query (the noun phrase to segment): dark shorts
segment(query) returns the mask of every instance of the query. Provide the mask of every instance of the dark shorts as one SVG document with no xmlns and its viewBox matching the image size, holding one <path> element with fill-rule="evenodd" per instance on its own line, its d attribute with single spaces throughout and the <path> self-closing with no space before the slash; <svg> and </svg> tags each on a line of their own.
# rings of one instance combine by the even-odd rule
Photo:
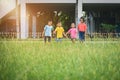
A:
<svg viewBox="0 0 120 80">
<path fill-rule="evenodd" d="M 79 38 L 81 41 L 85 41 L 85 32 L 79 31 Z"/>
<path fill-rule="evenodd" d="M 48 39 L 48 42 L 51 42 L 51 36 L 45 36 L 44 39 L 45 43 Z"/>
</svg>

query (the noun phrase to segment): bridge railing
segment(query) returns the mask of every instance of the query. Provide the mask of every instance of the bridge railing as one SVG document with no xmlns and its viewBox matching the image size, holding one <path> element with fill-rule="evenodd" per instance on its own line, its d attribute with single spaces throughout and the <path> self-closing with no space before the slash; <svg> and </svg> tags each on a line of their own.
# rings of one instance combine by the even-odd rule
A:
<svg viewBox="0 0 120 80">
<path fill-rule="evenodd" d="M 120 38 L 120 33 L 93 33 L 91 34 L 86 34 L 86 39 L 89 40 L 93 41 L 98 40 L 119 40 Z"/>
<path fill-rule="evenodd" d="M 120 40 L 120 33 L 93 33 L 91 34 L 86 34 L 85 36 L 86 40 L 92 40 L 90 41 L 99 40 Z M 0 39 L 5 39 L 3 38 L 8 39 L 16 39 L 19 34 L 20 37 L 21 33 L 13 32 L 0 32 Z M 31 38 L 38 39 L 42 38 L 42 32 L 38 32 L 34 33 L 30 32 L 25 34 L 28 36 L 26 37 Z M 55 35 L 52 36 L 55 37 Z"/>
</svg>

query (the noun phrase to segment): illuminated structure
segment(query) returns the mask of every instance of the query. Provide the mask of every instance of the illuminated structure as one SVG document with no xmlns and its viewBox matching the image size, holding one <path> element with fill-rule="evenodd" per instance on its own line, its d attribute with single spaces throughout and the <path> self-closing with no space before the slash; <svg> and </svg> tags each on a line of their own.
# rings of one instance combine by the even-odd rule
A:
<svg viewBox="0 0 120 80">
<path fill-rule="evenodd" d="M 40 11 L 41 10 L 45 9 L 49 11 L 50 10 L 54 11 L 59 10 L 59 11 L 61 10 L 66 11 L 73 10 L 73 11 L 75 18 L 75 22 L 78 23 L 79 18 L 84 15 L 84 12 L 82 11 L 85 11 L 87 23 L 88 25 L 88 33 L 95 32 L 99 29 L 98 25 L 103 22 L 107 22 L 110 23 L 115 24 L 119 22 L 120 22 L 120 0 L 0 0 L 0 23 L 1 25 L 0 30 L 3 31 L 9 31 L 10 29 L 7 27 L 5 30 L 5 25 L 14 27 L 11 31 L 13 30 L 14 31 L 18 32 L 17 37 L 18 38 L 25 39 L 29 37 L 28 33 L 31 32 L 33 32 L 34 36 L 32 37 L 35 37 L 35 34 L 37 30 L 37 27 L 35 26 L 39 25 L 38 23 L 37 16 L 42 15 Z M 7 24 L 3 23 L 1 23 L 6 21 L 8 21 Z M 12 22 L 13 22 L 16 21 L 14 24 L 9 24 Z M 43 25 L 45 25 L 44 23 Z M 20 31 L 20 35 L 19 33 Z M 31 11 L 33 12 L 30 12 Z M 32 17 L 29 17 L 30 16 Z"/>
</svg>

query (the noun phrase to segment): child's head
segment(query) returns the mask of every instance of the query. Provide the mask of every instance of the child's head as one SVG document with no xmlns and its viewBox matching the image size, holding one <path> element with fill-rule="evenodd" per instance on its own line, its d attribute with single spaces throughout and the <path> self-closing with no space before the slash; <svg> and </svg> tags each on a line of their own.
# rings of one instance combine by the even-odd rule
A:
<svg viewBox="0 0 120 80">
<path fill-rule="evenodd" d="M 52 24 L 52 20 L 49 20 L 48 23 L 49 26 L 53 25 Z"/>
<path fill-rule="evenodd" d="M 62 25 L 63 24 L 59 21 L 57 24 L 57 27 L 61 27 Z"/>
<path fill-rule="evenodd" d="M 85 21 L 83 17 L 81 17 L 80 20 L 81 23 L 84 23 Z"/>
<path fill-rule="evenodd" d="M 71 23 L 71 28 L 75 28 L 75 23 Z"/>
</svg>

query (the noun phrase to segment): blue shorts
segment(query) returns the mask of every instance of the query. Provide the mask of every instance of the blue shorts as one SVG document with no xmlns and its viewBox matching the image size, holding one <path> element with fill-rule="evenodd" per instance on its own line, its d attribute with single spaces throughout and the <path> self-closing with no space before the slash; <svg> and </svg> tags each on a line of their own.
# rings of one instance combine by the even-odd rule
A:
<svg viewBox="0 0 120 80">
<path fill-rule="evenodd" d="M 62 42 L 62 38 L 56 38 L 57 43 L 58 42 Z"/>
<path fill-rule="evenodd" d="M 79 38 L 81 41 L 85 41 L 85 32 L 79 31 Z"/>
</svg>

